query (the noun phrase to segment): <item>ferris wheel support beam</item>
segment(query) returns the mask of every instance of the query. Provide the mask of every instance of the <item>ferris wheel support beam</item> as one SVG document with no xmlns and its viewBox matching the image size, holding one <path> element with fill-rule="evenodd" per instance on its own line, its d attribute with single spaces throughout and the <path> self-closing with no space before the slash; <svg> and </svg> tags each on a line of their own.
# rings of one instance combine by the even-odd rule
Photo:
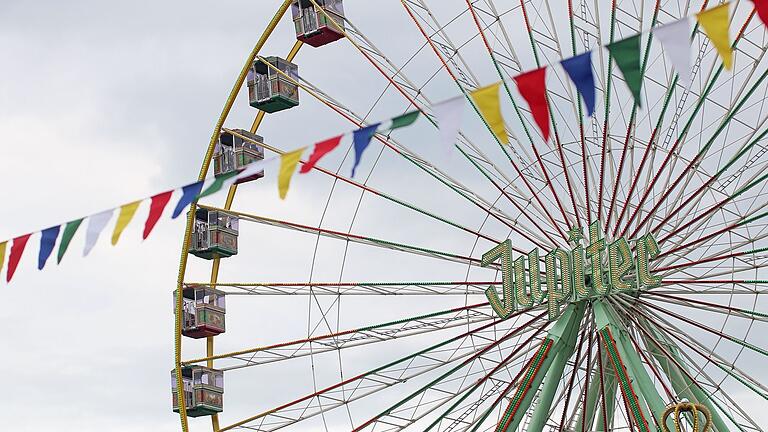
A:
<svg viewBox="0 0 768 432">
<path fill-rule="evenodd" d="M 639 324 L 635 327 L 642 333 L 641 335 L 648 349 L 664 371 L 678 395 L 703 404 L 709 408 L 713 417 L 713 422 L 717 431 L 722 432 L 730 431 L 720 417 L 717 410 L 713 409 L 713 403 L 723 412 L 728 415 L 720 405 L 712 398 L 706 395 L 700 383 L 695 380 L 677 352 L 676 346 L 663 335 L 656 332 L 651 333 L 643 326 Z M 730 420 L 741 430 L 744 431 L 736 421 L 729 416 Z M 663 347 L 658 340 L 663 340 L 667 348 Z M 670 362 L 675 365 L 676 369 L 671 368 Z"/>
<path fill-rule="evenodd" d="M 292 0 L 284 0 L 270 21 L 247 58 L 230 93 L 214 128 L 198 178 L 202 180 L 206 177 L 215 146 L 222 127 L 246 78 L 247 72 L 256 56 L 272 33 L 280 20 L 290 6 Z M 183 301 L 181 295 L 177 295 L 175 307 L 174 344 L 174 364 L 177 388 L 182 390 L 183 386 L 181 368 L 181 336 Z M 188 213 L 184 239 L 181 252 L 180 265 L 176 289 L 180 294 L 182 288 L 190 243 L 191 232 L 193 227 L 196 202 L 192 202 Z M 178 391 L 179 414 L 182 432 L 188 432 L 189 428 L 187 418 L 185 396 L 183 391 Z M 218 430 L 217 419 L 214 415 L 212 419 L 214 430 Z"/>
<path fill-rule="evenodd" d="M 629 405 L 633 419 L 641 432 L 650 432 L 650 419 L 656 421 L 653 413 L 663 411 L 665 407 L 663 400 L 657 391 L 647 372 L 643 367 L 640 359 L 627 340 L 627 333 L 625 325 L 614 317 L 611 309 L 601 299 L 593 303 L 597 327 L 608 354 L 614 364 L 614 369 L 621 384 L 621 389 L 625 402 Z M 645 403 L 643 404 L 634 389 L 633 383 L 639 389 Z M 667 427 L 673 427 L 670 419 Z"/>
<path fill-rule="evenodd" d="M 568 333 L 563 335 L 562 342 L 556 342 L 556 350 L 551 365 L 542 371 L 543 384 L 537 398 L 537 403 L 527 428 L 531 432 L 542 432 L 546 422 L 551 418 L 551 408 L 560 379 L 563 375 L 566 366 L 576 347 L 577 336 L 580 332 L 580 322 L 584 315 L 584 304 L 575 307 L 575 317 L 569 320 L 570 326 L 564 330 Z M 574 368 L 574 373 L 571 379 L 571 384 L 579 367 L 579 359 L 582 345 L 585 337 L 588 337 L 587 332 L 582 332 L 581 340 Z M 550 333 L 550 337 L 559 337 L 553 334 L 557 329 L 557 323 Z M 566 402 L 565 412 L 568 407 Z M 535 388 L 533 393 L 535 396 Z"/>
<path fill-rule="evenodd" d="M 509 404 L 496 429 L 497 432 L 506 432 L 515 431 L 524 417 L 524 413 L 528 410 L 538 390 L 554 363 L 558 369 L 565 366 L 565 362 L 572 354 L 575 347 L 579 325 L 584 315 L 585 307 L 582 301 L 568 306 L 549 332 L 547 337 L 543 340 L 538 352 L 528 367 L 521 384 Z M 535 411 L 533 422 L 542 425 L 549 413 L 550 406 L 545 401 L 541 404 L 546 406 L 541 410 Z M 559 381 L 550 379 L 545 385 L 546 396 L 553 395 Z"/>
</svg>

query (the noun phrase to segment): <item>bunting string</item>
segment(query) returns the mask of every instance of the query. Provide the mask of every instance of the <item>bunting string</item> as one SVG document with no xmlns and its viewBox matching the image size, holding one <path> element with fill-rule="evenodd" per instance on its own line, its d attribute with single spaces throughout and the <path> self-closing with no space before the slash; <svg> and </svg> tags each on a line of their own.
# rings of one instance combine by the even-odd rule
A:
<svg viewBox="0 0 768 432">
<path fill-rule="evenodd" d="M 88 256 L 118 209 L 118 213 L 110 243 L 115 246 L 144 201 L 150 200 L 148 213 L 142 232 L 142 239 L 146 239 L 160 220 L 173 195 L 177 190 L 181 194 L 170 217 L 175 220 L 193 203 L 202 198 L 213 196 L 240 181 L 244 181 L 264 172 L 267 165 L 278 160 L 277 181 L 279 198 L 285 199 L 297 167 L 301 163 L 299 174 L 308 174 L 326 156 L 338 148 L 343 138 L 351 136 L 354 158 L 350 176 L 354 178 L 366 150 L 377 133 L 411 126 L 419 118 L 421 111 L 413 110 L 384 121 L 364 126 L 356 130 L 317 142 L 306 162 L 301 160 L 307 146 L 253 162 L 240 169 L 189 184 L 94 214 L 41 230 L 37 269 L 42 270 L 58 244 L 56 263 L 60 263 L 83 222 L 87 220 L 83 256 Z M 690 84 L 692 65 L 691 19 L 694 18 L 713 45 L 726 70 L 733 69 L 733 50 L 729 32 L 730 14 L 728 2 L 687 17 L 650 29 L 651 35 L 658 40 L 682 83 Z M 519 74 L 512 78 L 544 140 L 548 141 L 550 134 L 550 110 L 547 97 L 546 80 L 547 69 L 554 65 L 548 65 Z M 642 107 L 641 94 L 643 78 L 641 67 L 640 33 L 601 47 L 609 51 L 638 107 Z M 558 62 L 559 66 L 563 69 L 583 101 L 588 117 L 595 113 L 596 91 L 592 53 L 596 48 Z M 501 106 L 499 81 L 470 92 L 469 96 L 496 139 L 503 144 L 510 145 Z M 457 139 L 466 104 L 465 96 L 457 96 L 432 105 L 430 111 L 437 124 L 441 148 L 450 153 Z M 33 232 L 0 242 L 0 272 L 6 265 L 6 281 L 11 282 Z M 755 9 L 763 25 L 768 25 L 768 0 L 754 0 Z"/>
</svg>

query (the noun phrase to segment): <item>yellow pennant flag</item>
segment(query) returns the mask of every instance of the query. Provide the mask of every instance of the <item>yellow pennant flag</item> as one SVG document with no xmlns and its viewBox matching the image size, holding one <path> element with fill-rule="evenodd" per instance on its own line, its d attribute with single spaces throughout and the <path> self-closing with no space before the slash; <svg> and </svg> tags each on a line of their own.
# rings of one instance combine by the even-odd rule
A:
<svg viewBox="0 0 768 432">
<path fill-rule="evenodd" d="M 725 69 L 732 70 L 732 50 L 729 32 L 729 4 L 725 3 L 721 5 L 701 12 L 696 15 L 698 22 L 703 28 L 706 35 L 711 40 L 715 47 L 724 64 Z"/>
<path fill-rule="evenodd" d="M 5 242 L 0 243 L 0 270 L 1 272 L 4 264 L 5 256 L 6 251 L 7 241 L 3 241 Z"/>
<path fill-rule="evenodd" d="M 505 129 L 504 120 L 501 111 L 499 94 L 499 90 L 501 82 L 498 82 L 478 89 L 469 94 L 490 128 L 499 141 L 504 144 L 508 144 L 509 140 Z"/>
<path fill-rule="evenodd" d="M 295 171 L 302 154 L 307 147 L 301 147 L 303 148 L 286 153 L 281 156 L 280 166 L 278 180 L 279 197 L 284 200 L 288 191 L 291 179 Z"/>
<path fill-rule="evenodd" d="M 141 202 L 142 201 L 137 201 L 130 203 L 126 204 L 120 207 L 120 211 L 112 236 L 111 241 L 112 245 L 116 245 L 122 233 L 134 216 Z"/>
</svg>

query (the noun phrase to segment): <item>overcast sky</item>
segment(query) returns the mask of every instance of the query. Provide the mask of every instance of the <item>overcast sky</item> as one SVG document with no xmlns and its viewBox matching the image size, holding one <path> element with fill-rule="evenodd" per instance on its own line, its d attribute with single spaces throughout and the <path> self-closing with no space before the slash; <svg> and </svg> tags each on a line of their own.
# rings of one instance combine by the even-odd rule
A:
<svg viewBox="0 0 768 432">
<path fill-rule="evenodd" d="M 1 240 L 63 222 L 194 181 L 216 120 L 242 63 L 280 2 L 232 0 L 214 2 L 156 1 L 107 2 L 83 0 L 67 1 L 0 1 L 0 164 Z M 172 292 L 176 283 L 184 220 L 164 217 L 149 240 L 139 241 L 145 206 L 116 247 L 109 246 L 107 230 L 89 258 L 82 258 L 82 231 L 59 266 L 50 261 L 44 272 L 36 271 L 38 237 L 33 237 L 12 284 L 4 286 L 0 366 L 4 372 L 4 389 L 0 396 L 0 423 L 5 431 L 178 431 L 180 426 L 170 407 L 169 372 L 173 364 Z M 349 248 L 274 228 L 243 226 L 240 255 L 222 264 L 222 280 L 250 281 L 363 280 L 485 280 L 494 273 L 355 246 Z M 238 195 L 238 208 L 256 214 L 329 227 L 479 257 L 490 245 L 458 231 L 443 232 L 443 226 L 380 200 L 361 199 L 356 191 L 314 174 L 297 178 L 285 202 L 278 201 L 274 179 L 266 179 Z M 392 117 L 408 107 L 345 41 L 320 49 L 303 48 L 298 60 L 301 76 L 372 120 Z M 317 307 L 303 299 L 237 299 L 229 300 L 228 333 L 217 340 L 218 348 L 235 350 L 308 335 L 308 322 L 317 322 Z M 378 163 L 368 185 L 386 191 L 502 239 L 510 232 L 451 194 L 433 193 L 434 181 L 378 146 L 372 146 L 362 170 L 365 179 L 376 159 Z M 421 84 L 435 72 L 432 53 L 422 49 L 422 38 L 397 1 L 374 8 L 372 1 L 346 1 L 347 14 L 400 66 L 418 51 L 420 55 L 405 69 Z M 249 372 L 227 381 L 226 407 L 232 421 L 307 393 L 316 385 L 338 381 L 337 365 L 331 364 L 327 373 L 308 378 L 313 364 L 302 361 L 299 371 Z M 302 107 L 269 117 L 259 132 L 271 145 L 288 150 L 352 129 L 350 124 L 302 92 Z M 464 304 L 463 296 L 444 300 L 379 300 L 374 304 L 349 300 L 350 312 L 328 325 L 348 328 Z M 422 345 L 405 341 L 390 352 L 375 348 L 352 357 L 347 374 L 381 363 L 381 359 Z M 434 131 L 422 124 L 398 137 L 427 155 L 439 157 Z M 285 56 L 295 39 L 286 16 L 262 53 Z M 255 114 L 241 94 L 225 127 L 248 129 Z M 456 87 L 444 73 L 426 87 L 434 100 L 457 95 Z M 499 195 L 474 172 L 457 177 L 471 187 L 482 183 L 489 200 Z M 463 54 L 473 66 L 488 60 L 478 40 Z M 207 279 L 209 265 L 193 259 L 187 280 Z M 463 130 L 476 133 L 482 146 L 492 141 L 476 120 L 465 122 Z M 484 62 L 477 70 L 482 84 L 496 80 L 496 71 Z M 342 152 L 329 159 L 328 168 L 347 170 L 351 165 Z M 201 354 L 202 344 L 187 343 L 184 355 Z M 192 430 L 210 430 L 208 420 L 196 420 Z M 531 53 L 521 49 L 522 64 L 532 68 Z M 745 406 L 757 408 L 761 402 L 742 394 Z M 517 27 L 509 26 L 513 37 L 528 37 Z M 455 160 L 441 161 L 442 167 L 454 167 Z"/>
</svg>

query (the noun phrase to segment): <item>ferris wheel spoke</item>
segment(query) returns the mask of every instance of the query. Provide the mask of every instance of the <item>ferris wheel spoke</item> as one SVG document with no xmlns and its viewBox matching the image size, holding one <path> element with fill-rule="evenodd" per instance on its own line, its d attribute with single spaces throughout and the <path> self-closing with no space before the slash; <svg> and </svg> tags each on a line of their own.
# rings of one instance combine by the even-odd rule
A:
<svg viewBox="0 0 768 432">
<path fill-rule="evenodd" d="M 652 217 L 669 195 L 680 183 L 685 178 L 693 174 L 695 165 L 700 162 L 730 121 L 733 119 L 736 114 L 743 106 L 749 98 L 765 79 L 768 75 L 768 71 L 765 71 L 759 78 L 750 88 L 742 99 L 735 104 L 733 108 L 729 110 L 723 121 L 712 136 L 697 154 L 682 171 L 679 175 L 657 200 L 653 207 L 639 223 L 630 236 L 634 237 L 637 233 Z M 680 207 L 676 207 L 675 211 Z"/>
<path fill-rule="evenodd" d="M 433 281 L 419 282 L 415 281 L 403 282 L 385 282 L 367 281 L 365 282 L 218 282 L 213 284 L 206 282 L 185 282 L 185 286 L 208 285 L 224 291 L 228 295 L 259 295 L 263 296 L 282 295 L 300 296 L 304 295 L 329 296 L 371 295 L 388 296 L 417 296 L 474 295 L 483 296 L 487 287 L 500 287 L 502 283 L 493 281 L 488 282 L 480 281 L 457 281 L 453 282 Z"/>
<path fill-rule="evenodd" d="M 430 414 L 452 400 L 457 399 L 448 409 L 438 415 L 436 419 L 422 431 L 427 432 L 436 427 L 440 430 L 451 430 L 463 423 L 462 415 L 472 412 L 464 410 L 458 417 L 453 414 L 461 404 L 477 390 L 485 385 L 488 380 L 493 382 L 489 389 L 477 400 L 470 404 L 471 408 L 479 406 L 502 386 L 511 383 L 506 378 L 495 376 L 500 373 L 509 374 L 510 369 L 520 365 L 521 361 L 531 350 L 534 339 L 543 331 L 546 326 L 541 326 L 525 340 L 521 342 L 517 342 L 515 348 L 507 355 L 500 360 L 496 360 L 495 355 L 488 359 L 481 356 L 475 360 L 479 363 L 486 363 L 480 365 L 480 371 L 471 372 L 472 364 L 464 375 L 452 379 L 461 381 L 464 387 L 454 391 L 448 388 L 443 389 L 439 388 L 438 383 L 434 381 L 419 390 L 420 394 L 418 400 L 414 398 L 415 406 L 403 405 L 391 410 L 387 415 L 396 418 L 399 424 L 397 430 L 403 429 Z M 420 413 L 419 407 L 432 399 L 426 396 L 430 392 L 445 392 L 449 396 L 444 396 L 441 403 Z M 403 422 L 404 418 L 397 412 L 411 412 L 407 422 Z M 387 417 L 381 417 L 375 422 L 383 424 L 387 423 Z M 496 364 L 490 371 L 486 373 L 487 363 Z M 447 375 L 444 383 L 450 384 Z M 473 380 L 473 377 L 480 375 L 479 379 Z M 498 356 L 504 355 L 499 351 Z M 448 427 L 442 427 L 447 423 Z"/>
<path fill-rule="evenodd" d="M 724 70 L 724 66 L 719 64 L 714 74 L 709 80 L 702 93 L 699 97 L 690 116 L 680 132 L 677 138 L 659 167 L 656 171 L 626 223 L 621 235 L 624 236 L 642 208 L 661 175 L 665 170 L 673 156 L 676 155 L 676 150 L 685 138 L 698 114 L 705 102 L 709 100 L 709 95 Z M 753 11 L 746 20 L 744 24 L 731 45 L 735 48 L 744 34 L 749 23 L 754 15 Z M 634 231 L 635 234 L 642 226 L 647 218 L 638 223 Z M 673 130 L 670 128 L 665 140 L 671 138 L 670 132 Z M 731 109 L 726 117 L 732 116 L 735 111 Z M 668 176 L 672 176 L 672 169 L 666 170 Z M 658 205 L 665 200 L 660 199 L 656 201 Z M 673 90 L 674 86 L 669 89 L 670 95 Z M 682 112 L 676 111 L 675 118 L 679 117 L 678 112 Z M 651 210 L 648 214 L 653 214 L 655 210 Z M 677 82 L 677 76 L 674 81 Z M 670 190 L 665 187 L 664 190 Z M 661 147 L 665 147 L 663 143 Z"/>
<path fill-rule="evenodd" d="M 517 335 L 523 334 L 527 331 L 531 330 L 531 325 L 535 323 L 546 315 L 545 311 L 526 323 L 522 326 L 517 327 L 508 332 L 503 336 L 495 339 L 452 368 L 431 381 L 426 385 L 409 394 L 396 403 L 372 418 L 364 422 L 354 429 L 355 432 L 370 428 L 375 429 L 377 424 L 382 423 L 387 425 L 387 420 L 394 410 L 398 409 L 406 403 L 421 395 L 437 384 L 469 365 L 489 351 Z M 529 337 L 528 342 L 532 340 L 541 332 L 545 329 L 548 324 L 545 319 L 544 323 L 538 325 L 537 327 Z M 527 346 L 529 344 L 524 342 L 520 346 L 520 348 Z"/>
<path fill-rule="evenodd" d="M 660 364 L 667 372 L 667 376 L 672 377 L 670 366 L 674 366 L 684 377 L 683 381 L 672 380 L 673 385 L 677 385 L 677 393 L 686 394 L 706 405 L 713 404 L 710 409 L 713 415 L 713 423 L 718 431 L 729 429 L 713 408 L 715 407 L 723 414 L 740 430 L 746 432 L 743 425 L 736 420 L 729 409 L 720 404 L 727 403 L 741 414 L 742 418 L 757 427 L 755 423 L 733 400 L 729 395 L 721 390 L 719 385 L 699 366 L 692 360 L 684 350 L 680 350 L 670 339 L 658 331 L 664 331 L 658 325 L 654 325 L 653 331 L 642 326 L 637 327 L 643 335 L 646 345 L 654 348 L 655 354 Z M 693 368 L 698 377 L 702 377 L 706 382 L 700 380 L 693 376 L 689 370 L 689 366 Z M 714 389 L 710 391 L 705 388 L 705 384 Z M 663 340 L 665 347 L 658 341 Z"/>
<path fill-rule="evenodd" d="M 318 234 L 325 237 L 372 246 L 445 260 L 480 267 L 486 267 L 481 265 L 481 259 L 410 245 L 369 237 L 300 224 L 231 210 L 228 210 L 229 213 L 239 217 L 243 221 L 247 221 L 313 234 Z M 224 210 L 219 208 L 201 205 L 200 207 L 215 211 Z M 494 267 L 493 263 L 488 266 Z"/>
<path fill-rule="evenodd" d="M 768 358 L 768 350 L 754 345 L 735 337 L 715 329 L 677 313 L 654 304 L 645 301 L 641 299 L 636 299 L 637 302 L 655 311 L 663 313 L 665 315 L 669 316 L 693 326 L 699 329 L 724 339 L 763 356 Z"/>
<path fill-rule="evenodd" d="M 768 389 L 756 379 L 747 374 L 736 366 L 734 361 L 727 360 L 723 358 L 713 349 L 708 349 L 694 338 L 687 340 L 681 335 L 690 335 L 673 325 L 668 321 L 660 318 L 655 313 L 655 328 L 670 336 L 687 347 L 701 357 L 704 361 L 703 368 L 710 362 L 722 371 L 736 380 L 753 392 L 764 399 L 768 400 Z M 645 314 L 633 307 L 633 309 L 639 316 L 646 318 Z M 660 325 L 659 321 L 665 325 Z"/>
<path fill-rule="evenodd" d="M 731 316 L 754 320 L 764 322 L 768 322 L 768 314 L 752 310 L 734 307 L 729 305 L 723 305 L 715 303 L 693 299 L 681 297 L 674 295 L 659 293 L 652 291 L 646 291 L 644 295 L 649 295 L 662 298 L 657 298 L 653 299 L 676 305 L 724 314 Z"/>
<path fill-rule="evenodd" d="M 476 25 L 478 31 L 493 63 L 500 79 L 520 121 L 523 126 L 530 145 L 536 157 L 536 159 L 559 209 L 568 228 L 572 225 L 555 190 L 549 173 L 543 163 L 542 158 L 535 145 L 517 104 L 510 91 L 507 79 L 502 72 L 493 50 L 489 44 L 470 0 L 466 0 L 467 5 Z M 581 226 L 580 216 L 572 186 L 570 176 L 557 127 L 557 123 L 554 120 L 554 114 L 550 112 L 550 117 L 554 133 L 555 143 L 559 156 L 565 183 L 570 197 L 573 211 L 577 226 Z M 529 33 L 534 50 L 534 54 L 537 61 L 537 65 L 540 66 L 536 52 L 536 45 L 533 38 L 534 33 L 529 27 Z M 525 2 L 521 2 L 521 9 L 526 17 L 526 9 Z M 559 42 L 557 38 L 553 39 L 559 53 Z M 546 7 L 551 16 L 548 3 L 546 3 Z M 528 25 L 527 18 L 526 19 L 526 25 Z"/>
<path fill-rule="evenodd" d="M 374 137 L 379 141 L 444 185 L 487 213 L 500 222 L 529 239 L 534 238 L 542 239 L 525 224 L 519 223 L 519 218 L 513 218 L 457 181 L 427 162 L 426 160 L 401 145 L 390 136 L 384 136 L 375 133 Z M 348 109 L 343 105 L 303 79 L 298 81 L 281 71 L 276 70 L 282 77 L 296 85 L 357 126 L 363 126 L 363 118 Z M 500 190 L 503 190 L 463 149 L 459 148 L 462 154 L 495 186 Z M 514 205 L 520 210 L 520 205 L 513 201 Z M 525 211 L 519 212 L 530 219 Z M 511 196 L 505 193 L 506 197 L 512 200 Z M 539 229 L 547 237 L 547 232 Z M 536 244 L 540 244 L 532 240 Z"/>
<path fill-rule="evenodd" d="M 184 365 L 200 364 L 216 360 L 225 360 L 221 370 L 231 370 L 289 360 L 300 357 L 372 344 L 429 333 L 438 332 L 456 327 L 485 322 L 494 319 L 491 311 L 487 309 L 488 303 L 474 305 L 421 315 L 349 330 L 335 332 L 292 341 L 203 357 L 184 361 Z"/>
<path fill-rule="evenodd" d="M 604 221 L 604 231 L 607 231 L 611 223 L 612 218 L 619 188 L 622 183 L 621 180 L 630 144 L 634 140 L 634 136 L 638 106 L 637 104 L 633 104 L 629 118 L 628 125 L 623 144 L 617 171 L 613 178 L 615 179 L 611 196 L 608 207 L 608 213 Z M 647 38 L 643 57 L 641 65 L 641 74 L 645 77 L 652 41 L 652 33 L 649 32 Z M 660 0 L 656 0 L 653 15 L 650 25 L 651 29 L 656 25 L 661 4 Z M 625 199 L 631 199 L 628 194 Z M 646 100 L 650 99 L 646 97 Z"/>
<path fill-rule="evenodd" d="M 439 215 L 421 208 L 412 203 L 400 199 L 369 186 L 345 177 L 324 168 L 315 165 L 312 169 L 332 177 L 347 184 L 385 199 L 399 205 L 417 212 L 430 218 L 437 220 L 460 230 L 485 239 L 493 243 L 499 243 L 501 240 L 493 238 Z M 221 129 L 246 141 L 263 146 L 264 148 L 279 154 L 285 154 L 283 150 L 261 142 L 256 142 L 251 138 L 243 135 L 234 130 L 223 128 Z"/>
<path fill-rule="evenodd" d="M 443 67 L 472 105 L 475 111 L 488 128 L 487 123 L 471 100 L 465 86 L 467 84 L 458 79 L 445 60 L 436 46 L 436 42 L 428 35 L 418 20 L 415 13 L 408 5 L 409 2 L 404 0 L 400 2 L 404 7 L 411 18 L 413 22 L 431 47 L 433 52 L 443 65 Z M 534 189 L 526 179 L 523 173 L 511 157 L 503 144 L 492 134 L 499 147 L 505 154 L 515 170 L 523 181 L 532 196 L 538 205 L 537 211 L 546 216 L 564 239 L 567 239 L 559 224 L 555 221 Z M 559 204 L 559 199 L 554 192 L 550 198 L 554 198 Z M 564 219 L 562 223 L 568 224 L 568 219 L 563 212 Z M 418 2 L 428 11 L 423 2 Z M 547 179 L 546 183 L 551 187 L 551 182 Z M 454 45 L 448 40 L 449 47 Z M 451 49 L 458 51 L 455 47 Z M 455 63 L 454 67 L 459 67 Z M 566 225 L 566 230 L 570 227 Z M 562 211 L 562 205 L 559 206 Z M 548 178 L 548 174 L 544 175 Z"/>
<path fill-rule="evenodd" d="M 477 355 L 475 344 L 467 343 L 470 339 L 478 338 L 480 343 L 489 349 L 499 343 L 491 335 L 498 331 L 495 327 L 505 320 L 496 320 L 457 336 L 442 341 L 419 351 L 357 375 L 273 409 L 222 428 L 222 432 L 239 427 L 244 427 L 257 421 L 261 430 L 273 430 L 290 425 L 361 399 L 396 385 L 412 380 L 458 361 L 464 361 Z M 541 319 L 547 312 L 543 312 L 510 332 L 526 329 L 533 323 Z M 322 397 L 324 404 L 319 402 Z M 344 391 L 344 397 L 339 396 Z"/>
</svg>

